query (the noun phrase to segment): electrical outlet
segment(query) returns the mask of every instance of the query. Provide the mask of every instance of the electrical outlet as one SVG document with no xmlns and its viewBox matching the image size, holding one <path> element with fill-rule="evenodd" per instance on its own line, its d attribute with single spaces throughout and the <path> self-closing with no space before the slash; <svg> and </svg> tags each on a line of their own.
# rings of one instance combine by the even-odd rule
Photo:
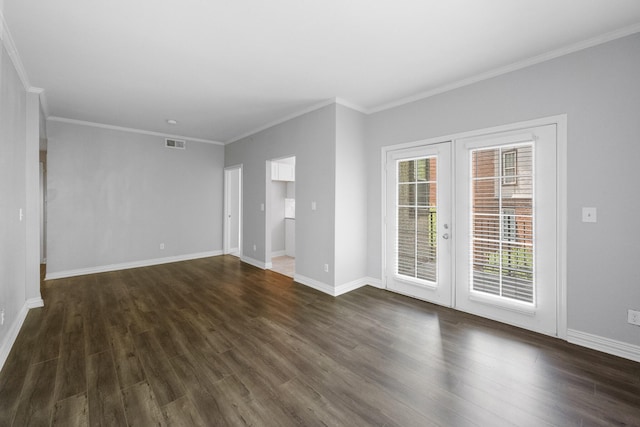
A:
<svg viewBox="0 0 640 427">
<path fill-rule="evenodd" d="M 0 311 L 0 326 L 4 324 L 5 318 L 5 311 L 6 310 L 2 309 Z"/>
<path fill-rule="evenodd" d="M 329 272 L 329 264 L 324 264 L 324 272 Z"/>
<path fill-rule="evenodd" d="M 164 243 L 160 243 L 159 248 L 160 246 L 160 250 L 164 250 L 165 249 L 165 245 Z"/>
<path fill-rule="evenodd" d="M 255 252 L 257 250 L 257 246 L 255 243 L 253 246 L 253 251 Z"/>
<path fill-rule="evenodd" d="M 582 210 L 582 222 L 591 223 L 596 223 L 597 221 L 597 209 L 594 207 L 583 207 Z"/>
<path fill-rule="evenodd" d="M 635 325 L 640 326 L 640 311 L 633 310 L 629 309 L 628 312 L 628 323 Z"/>
</svg>

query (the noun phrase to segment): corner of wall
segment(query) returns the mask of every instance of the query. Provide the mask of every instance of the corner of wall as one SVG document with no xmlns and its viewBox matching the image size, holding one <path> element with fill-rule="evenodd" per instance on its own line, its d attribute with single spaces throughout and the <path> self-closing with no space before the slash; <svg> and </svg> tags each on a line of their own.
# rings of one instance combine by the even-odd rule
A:
<svg viewBox="0 0 640 427">
<path fill-rule="evenodd" d="M 26 302 L 18 314 L 17 318 L 15 319 L 3 341 L 0 344 L 0 372 L 6 362 L 24 321 L 25 320 L 29 310 L 29 302 Z"/>
</svg>

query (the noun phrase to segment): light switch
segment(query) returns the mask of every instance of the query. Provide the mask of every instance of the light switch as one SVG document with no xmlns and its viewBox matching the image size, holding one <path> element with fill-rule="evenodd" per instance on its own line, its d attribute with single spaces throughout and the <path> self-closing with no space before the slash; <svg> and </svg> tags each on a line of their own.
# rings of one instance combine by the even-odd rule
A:
<svg viewBox="0 0 640 427">
<path fill-rule="evenodd" d="M 265 210 L 265 206 L 264 203 L 261 203 L 260 206 L 260 210 L 263 211 Z"/>
<path fill-rule="evenodd" d="M 595 207 L 583 207 L 582 210 L 582 222 L 596 223 L 597 221 L 597 212 Z"/>
<path fill-rule="evenodd" d="M 311 208 L 314 212 L 316 209 L 316 203 L 317 202 L 313 201 L 311 203 Z"/>
</svg>

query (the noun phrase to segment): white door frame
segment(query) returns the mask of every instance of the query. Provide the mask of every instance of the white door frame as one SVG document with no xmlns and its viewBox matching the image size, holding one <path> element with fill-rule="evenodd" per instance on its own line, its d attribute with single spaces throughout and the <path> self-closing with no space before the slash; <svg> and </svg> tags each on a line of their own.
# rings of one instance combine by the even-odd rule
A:
<svg viewBox="0 0 640 427">
<path fill-rule="evenodd" d="M 567 138 L 567 114 L 548 117 L 459 133 L 394 145 L 381 147 L 381 206 L 382 220 L 380 226 L 382 239 L 381 243 L 381 275 L 383 288 L 387 288 L 386 278 L 387 252 L 386 220 L 387 174 L 387 152 L 392 151 L 451 141 L 467 138 L 495 133 L 500 133 L 547 125 L 556 125 L 557 131 L 557 155 L 556 159 L 557 171 L 557 230 L 556 241 L 558 252 L 557 261 L 557 337 L 566 340 L 567 336 L 567 273 L 566 269 L 567 261 Z M 456 279 L 455 258 L 452 263 L 453 268 L 451 274 L 454 284 Z M 452 218 L 452 231 L 456 230 L 455 218 Z M 452 298 L 455 298 L 455 286 L 452 286 Z M 455 155 L 454 153 L 453 172 L 455 176 Z M 455 196 L 452 207 L 455 212 Z M 455 254 L 455 238 L 452 249 Z M 456 152 L 454 144 L 453 151 Z"/>
<path fill-rule="evenodd" d="M 292 154 L 271 159 L 265 161 L 265 201 L 264 205 L 265 231 L 265 269 L 270 269 L 273 267 L 272 260 L 272 203 L 272 164 L 281 160 L 297 157 L 293 154 Z"/>
<path fill-rule="evenodd" d="M 46 172 L 43 161 L 39 162 L 39 184 L 40 216 L 40 264 L 46 264 Z"/>
<path fill-rule="evenodd" d="M 230 235 L 231 231 L 229 221 L 229 217 L 231 209 L 231 196 L 233 191 L 237 189 L 231 189 L 231 182 L 229 178 L 230 174 L 235 171 L 238 171 L 239 176 L 237 192 L 238 192 L 238 212 L 239 216 L 238 221 L 238 242 L 239 256 L 242 257 L 243 253 L 242 237 L 243 221 L 243 199 L 242 195 L 243 181 L 243 164 L 230 166 L 224 169 L 224 210 L 223 233 L 223 254 L 231 254 L 230 239 Z"/>
</svg>

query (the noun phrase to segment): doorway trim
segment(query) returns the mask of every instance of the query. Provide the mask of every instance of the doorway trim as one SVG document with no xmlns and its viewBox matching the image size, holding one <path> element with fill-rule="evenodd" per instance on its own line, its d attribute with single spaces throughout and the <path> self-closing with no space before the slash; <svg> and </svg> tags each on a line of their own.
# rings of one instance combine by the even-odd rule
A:
<svg viewBox="0 0 640 427">
<path fill-rule="evenodd" d="M 223 232 L 223 254 L 230 254 L 231 252 L 230 241 L 230 235 L 229 216 L 231 208 L 231 190 L 230 185 L 231 183 L 229 177 L 232 172 L 237 170 L 239 174 L 238 191 L 238 216 L 239 214 L 238 223 L 239 230 L 238 243 L 238 255 L 241 259 L 243 255 L 243 246 L 242 242 L 243 234 L 243 164 L 226 167 L 224 169 L 224 209 Z"/>
<path fill-rule="evenodd" d="M 273 163 L 277 163 L 279 161 L 292 158 L 296 158 L 296 154 L 292 154 L 269 159 L 265 161 L 265 192 L 264 215 L 265 223 L 264 221 L 265 229 L 265 264 L 264 269 L 272 269 L 273 265 L 272 260 L 272 211 L 273 208 L 272 203 L 272 175 L 273 171 L 272 167 Z M 295 170 L 295 164 L 294 166 L 294 172 Z"/>
<path fill-rule="evenodd" d="M 567 260 L 567 127 L 567 113 L 530 120 L 431 138 L 381 147 L 381 167 L 380 171 L 381 179 L 381 221 L 380 225 L 381 239 L 381 280 L 383 289 L 387 289 L 387 237 L 386 228 L 387 220 L 386 216 L 387 192 L 387 152 L 452 141 L 454 153 L 451 157 L 453 174 L 455 174 L 455 151 L 456 141 L 461 139 L 506 132 L 547 125 L 556 125 L 557 135 L 556 155 L 557 177 L 556 185 L 557 193 L 557 229 L 556 242 L 558 253 L 556 261 L 557 267 L 556 281 L 557 285 L 557 319 L 556 336 L 567 341 L 567 273 L 566 268 Z M 455 259 L 453 259 L 451 277 L 454 284 L 456 280 Z M 455 189 L 453 189 L 452 209 L 455 213 Z M 452 229 L 456 230 L 455 218 L 452 218 Z M 452 296 L 455 302 L 455 286 L 452 286 Z M 455 238 L 452 249 L 455 254 Z"/>
</svg>

